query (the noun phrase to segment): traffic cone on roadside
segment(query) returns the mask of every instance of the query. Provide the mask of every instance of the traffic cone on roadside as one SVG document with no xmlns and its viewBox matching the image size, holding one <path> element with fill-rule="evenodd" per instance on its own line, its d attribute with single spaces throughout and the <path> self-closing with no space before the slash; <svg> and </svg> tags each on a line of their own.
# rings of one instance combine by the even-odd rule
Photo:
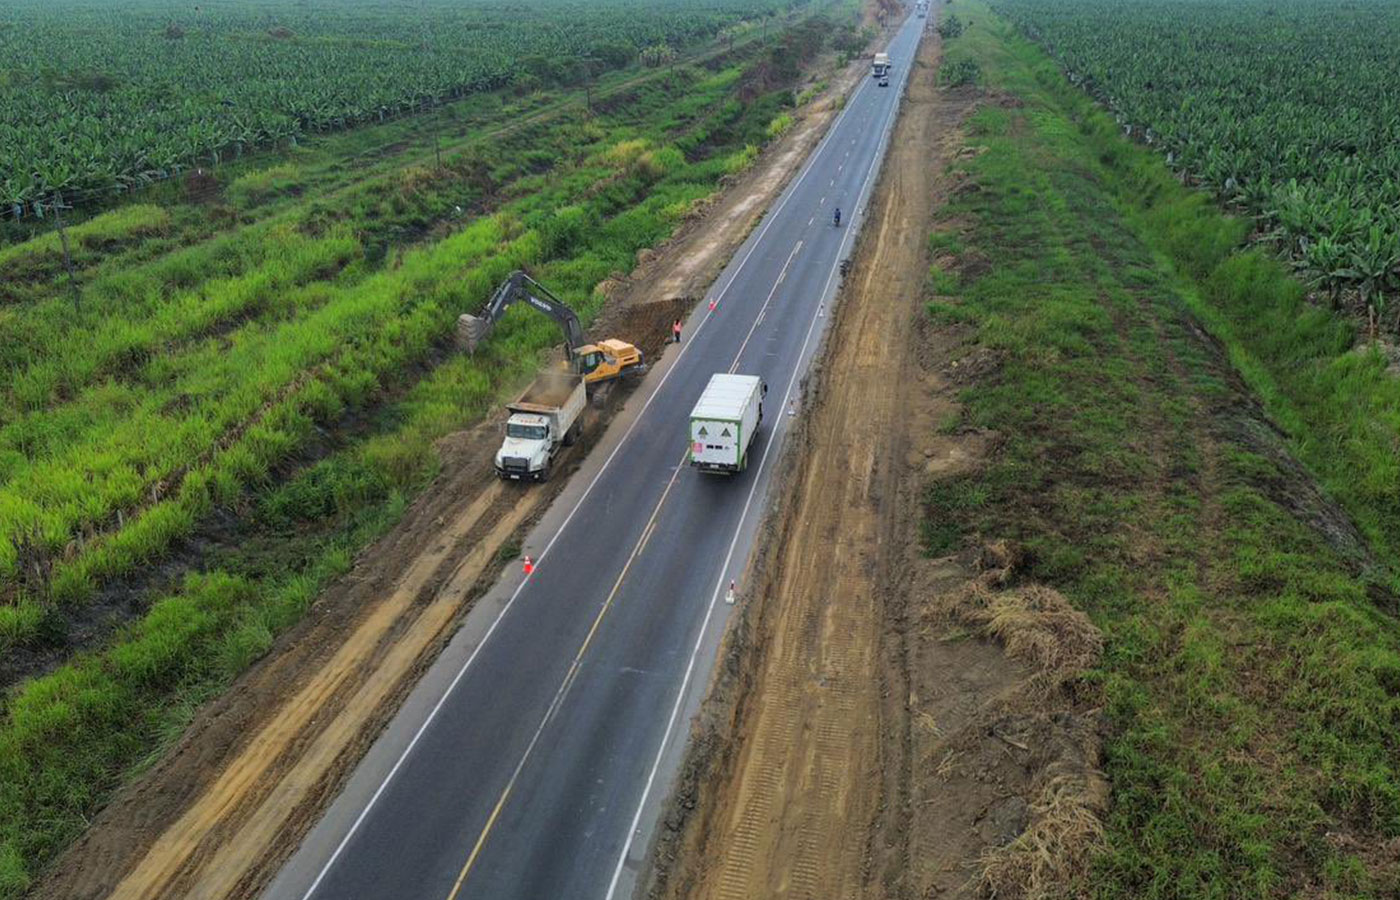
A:
<svg viewBox="0 0 1400 900">
<path fill-rule="evenodd" d="M 526 555 L 523 560 L 523 574 L 528 577 L 533 574 L 535 568 L 535 564 L 530 556 Z"/>
<path fill-rule="evenodd" d="M 717 307 L 717 300 L 712 296 L 709 301 L 709 311 L 714 312 Z"/>
</svg>

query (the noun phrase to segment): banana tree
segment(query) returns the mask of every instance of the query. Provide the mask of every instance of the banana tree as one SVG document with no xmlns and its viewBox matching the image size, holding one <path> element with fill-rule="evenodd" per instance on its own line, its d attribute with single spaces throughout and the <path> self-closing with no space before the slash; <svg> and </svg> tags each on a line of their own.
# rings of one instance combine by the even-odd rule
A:
<svg viewBox="0 0 1400 900">
<path fill-rule="evenodd" d="M 1350 266 L 1341 270 L 1339 274 L 1354 281 L 1359 288 L 1361 301 L 1367 312 L 1371 338 L 1375 340 L 1381 319 L 1385 314 L 1388 297 L 1400 287 L 1400 234 L 1386 232 L 1377 225 L 1371 225 L 1363 240 L 1350 245 Z M 1400 318 L 1395 323 L 1394 330 L 1400 334 Z"/>
</svg>

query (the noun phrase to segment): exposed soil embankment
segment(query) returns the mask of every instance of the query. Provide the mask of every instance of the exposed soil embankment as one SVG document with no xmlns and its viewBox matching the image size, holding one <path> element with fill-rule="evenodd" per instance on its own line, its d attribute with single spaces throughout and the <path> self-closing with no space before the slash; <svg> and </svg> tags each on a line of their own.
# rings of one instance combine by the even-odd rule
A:
<svg viewBox="0 0 1400 900">
<path fill-rule="evenodd" d="M 491 468 L 501 422 L 497 419 L 441 442 L 442 473 L 389 534 L 362 554 L 351 574 L 326 591 L 309 614 L 225 694 L 200 713 L 175 748 L 101 813 L 85 836 L 62 857 L 35 893 L 46 898 L 252 897 L 288 856 L 480 594 L 512 560 L 516 543 L 564 483 L 563 471 L 547 486 L 526 488 L 498 483 Z M 633 342 L 653 360 L 663 352 L 670 326 L 705 289 L 824 132 L 838 107 L 830 98 L 844 94 L 861 74 L 856 63 L 834 80 L 830 93 L 809 103 L 790 132 L 763 154 L 753 167 L 692 217 L 664 247 L 644 254 L 628 278 L 603 286 L 609 300 L 593 331 Z M 583 442 L 565 464 L 577 462 L 601 433 L 613 410 L 592 414 Z"/>
</svg>

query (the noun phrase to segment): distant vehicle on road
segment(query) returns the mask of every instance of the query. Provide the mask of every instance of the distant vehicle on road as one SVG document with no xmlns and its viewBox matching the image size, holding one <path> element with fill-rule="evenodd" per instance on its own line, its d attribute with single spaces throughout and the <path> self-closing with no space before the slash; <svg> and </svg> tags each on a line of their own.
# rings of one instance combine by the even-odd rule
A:
<svg viewBox="0 0 1400 900">
<path fill-rule="evenodd" d="M 582 375 L 548 372 L 538 377 L 517 400 L 506 405 L 511 414 L 507 421 L 505 436 L 495 459 L 495 469 L 502 479 L 547 481 L 559 450 L 575 441 L 581 428 L 579 418 L 587 403 L 585 380 Z"/>
<path fill-rule="evenodd" d="M 881 77 L 878 83 L 878 87 L 886 87 L 889 85 L 889 81 L 888 77 Z"/>
<path fill-rule="evenodd" d="M 767 388 L 759 376 L 718 373 L 713 376 L 690 414 L 690 444 L 689 463 L 703 472 L 732 474 L 744 471 L 748 463 L 748 451 L 762 421 L 762 400 Z"/>
<path fill-rule="evenodd" d="M 890 58 L 888 53 L 875 53 L 872 65 L 872 76 L 879 78 L 886 76 L 891 68 Z"/>
</svg>

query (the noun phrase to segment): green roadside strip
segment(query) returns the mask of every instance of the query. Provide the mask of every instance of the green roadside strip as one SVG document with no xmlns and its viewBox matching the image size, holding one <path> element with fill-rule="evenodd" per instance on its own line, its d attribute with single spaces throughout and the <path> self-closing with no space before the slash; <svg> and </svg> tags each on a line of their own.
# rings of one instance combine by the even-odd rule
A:
<svg viewBox="0 0 1400 900">
<path fill-rule="evenodd" d="M 1100 697 L 1107 724 L 1103 764 L 1113 790 L 1103 847 L 1067 896 L 1191 898 L 1272 897 L 1385 898 L 1400 892 L 1400 863 L 1378 851 L 1400 835 L 1400 586 L 1394 566 L 1400 523 L 1395 473 L 1400 386 L 1375 353 L 1350 351 L 1351 326 L 1309 305 L 1280 264 L 1240 248 L 1244 227 L 1179 185 L 1152 152 L 1134 145 L 1048 59 L 980 2 L 958 2 L 951 8 L 969 27 L 945 44 L 945 65 L 974 76 L 991 96 L 967 125 L 968 143 L 981 151 L 956 163 L 976 189 L 957 189 L 931 239 L 935 257 L 954 260 L 930 272 L 931 315 L 997 355 L 997 371 L 964 390 L 962 418 L 943 426 L 993 428 L 1002 440 L 987 470 L 929 485 L 924 497 L 926 550 L 938 556 L 978 537 L 1014 539 L 1028 550 L 1027 578 L 1052 584 L 1090 615 L 1106 637 L 1105 658 L 1086 686 Z"/>
</svg>

